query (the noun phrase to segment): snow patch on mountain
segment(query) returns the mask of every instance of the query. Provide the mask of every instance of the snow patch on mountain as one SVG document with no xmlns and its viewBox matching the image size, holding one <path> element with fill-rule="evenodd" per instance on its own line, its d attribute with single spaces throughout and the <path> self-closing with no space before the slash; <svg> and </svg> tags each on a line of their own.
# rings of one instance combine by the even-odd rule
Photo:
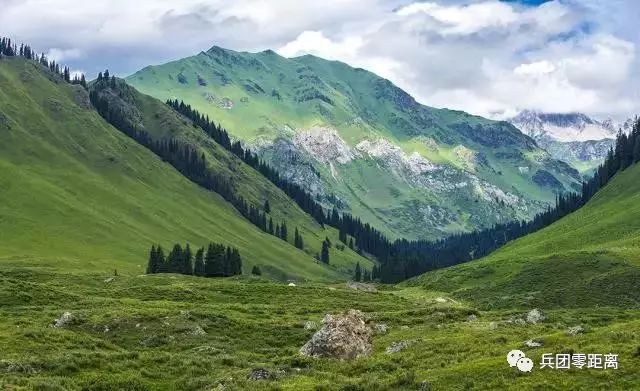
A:
<svg viewBox="0 0 640 391">
<path fill-rule="evenodd" d="M 524 111 L 509 121 L 524 133 L 538 141 L 546 139 L 562 142 L 579 142 L 608 139 L 615 138 L 617 131 L 616 127 L 612 120 L 600 121 L 595 120 L 581 113 L 570 113 L 566 114 L 552 113 L 544 113 L 532 111 Z"/>
</svg>

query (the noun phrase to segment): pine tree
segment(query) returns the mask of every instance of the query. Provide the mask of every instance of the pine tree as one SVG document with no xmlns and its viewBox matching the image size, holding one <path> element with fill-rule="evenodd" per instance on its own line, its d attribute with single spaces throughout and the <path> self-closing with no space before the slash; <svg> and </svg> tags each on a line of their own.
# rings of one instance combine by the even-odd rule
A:
<svg viewBox="0 0 640 391">
<path fill-rule="evenodd" d="M 152 245 L 149 256 L 148 265 L 147 264 L 146 274 L 152 274 L 157 273 L 158 269 L 157 258 L 157 253 L 155 245 Z"/>
<path fill-rule="evenodd" d="M 329 264 L 330 261 L 329 256 L 329 246 L 327 242 L 325 241 L 322 242 L 322 247 L 320 255 L 320 261 L 326 264 Z"/>
<path fill-rule="evenodd" d="M 202 277 L 205 276 L 204 252 L 204 248 L 200 248 L 196 253 L 195 258 L 194 271 L 194 275 Z"/>
<path fill-rule="evenodd" d="M 168 267 L 167 260 L 166 260 L 164 252 L 161 246 L 156 247 L 156 259 L 157 269 L 156 273 L 167 273 L 168 271 Z"/>
<path fill-rule="evenodd" d="M 272 235 L 274 235 L 274 227 L 273 220 L 270 216 L 268 226 L 268 233 Z"/>
<path fill-rule="evenodd" d="M 287 241 L 288 239 L 288 235 L 286 223 L 283 219 L 281 226 L 280 227 L 280 237 L 282 240 Z"/>
<path fill-rule="evenodd" d="M 186 275 L 193 275 L 193 256 L 189 244 L 187 244 L 185 249 L 183 253 L 183 258 L 182 273 Z"/>
<path fill-rule="evenodd" d="M 359 263 L 358 261 L 355 268 L 354 279 L 356 282 L 360 282 L 362 278 L 362 271 Z"/>
<path fill-rule="evenodd" d="M 256 265 L 255 264 L 252 268 L 251 273 L 252 275 L 261 276 L 262 273 L 261 272 L 260 268 Z"/>
<path fill-rule="evenodd" d="M 206 255 L 205 270 L 205 275 L 208 277 L 224 277 L 225 261 L 225 250 L 224 246 L 216 244 L 211 243 L 208 248 Z"/>
<path fill-rule="evenodd" d="M 354 250 L 354 243 L 353 238 L 349 238 L 349 242 L 348 245 L 351 250 Z"/>
<path fill-rule="evenodd" d="M 303 239 L 301 235 L 300 235 L 297 227 L 295 228 L 294 237 L 294 246 L 299 249 L 303 249 L 304 247 Z"/>
<path fill-rule="evenodd" d="M 264 204 L 264 208 L 263 208 L 265 213 L 269 213 L 271 212 L 270 203 L 269 205 L 269 200 L 267 199 Z"/>
<path fill-rule="evenodd" d="M 179 244 L 175 244 L 173 248 L 168 257 L 168 273 L 182 273 L 184 263 L 183 258 L 183 249 Z"/>
<path fill-rule="evenodd" d="M 339 240 L 345 244 L 347 244 L 347 235 L 345 231 L 341 228 L 340 227 L 339 234 Z"/>
</svg>

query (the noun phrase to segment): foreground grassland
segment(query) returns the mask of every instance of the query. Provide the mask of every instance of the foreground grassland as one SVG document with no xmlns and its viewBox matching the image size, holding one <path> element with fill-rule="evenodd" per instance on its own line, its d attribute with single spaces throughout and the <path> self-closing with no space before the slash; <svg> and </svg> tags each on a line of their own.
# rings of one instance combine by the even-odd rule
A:
<svg viewBox="0 0 640 391">
<path fill-rule="evenodd" d="M 51 390 L 73 389 L 104 390 L 231 390 L 242 389 L 325 390 L 425 389 L 442 390 L 483 389 L 554 390 L 577 389 L 634 389 L 640 385 L 640 311 L 620 308 L 596 308 L 546 311 L 548 319 L 539 325 L 521 325 L 507 322 L 511 317 L 523 315 L 529 308 L 480 311 L 470 303 L 453 301 L 445 295 L 416 288 L 399 289 L 386 287 L 375 293 L 353 291 L 342 285 L 299 285 L 295 287 L 254 279 L 207 279 L 179 276 L 118 276 L 111 280 L 104 274 L 60 274 L 46 267 L 28 267 L 4 258 L 0 274 L 0 388 Z M 370 315 L 372 323 L 385 323 L 390 331 L 374 337 L 374 353 L 369 357 L 351 361 L 302 358 L 297 351 L 315 331 L 303 328 L 306 321 L 320 322 L 325 313 L 335 313 L 351 308 L 359 309 Z M 619 370 L 574 369 L 565 371 L 538 368 L 542 353 L 619 353 Z M 521 349 L 537 364 L 531 374 L 522 374 L 507 365 L 505 355 L 511 349 Z M 64 328 L 52 328 L 51 323 L 65 311 L 70 311 L 77 320 Z M 261 367 L 274 374 L 271 380 L 248 380 L 250 372 Z M 391 354 L 384 352 L 390 344 L 401 341 L 414 341 L 407 349 Z M 586 333 L 568 337 L 567 327 L 582 325 Z M 531 349 L 522 345 L 528 339 L 542 340 L 544 347 Z"/>
</svg>

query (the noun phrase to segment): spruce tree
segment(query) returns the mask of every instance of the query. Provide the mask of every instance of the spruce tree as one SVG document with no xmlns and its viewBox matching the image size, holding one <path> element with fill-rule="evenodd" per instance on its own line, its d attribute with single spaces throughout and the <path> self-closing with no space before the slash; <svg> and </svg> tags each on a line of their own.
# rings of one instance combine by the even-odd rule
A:
<svg viewBox="0 0 640 391">
<path fill-rule="evenodd" d="M 187 244 L 185 249 L 183 253 L 183 260 L 182 273 L 186 275 L 193 275 L 193 256 L 189 244 Z"/>
<path fill-rule="evenodd" d="M 202 277 L 205 276 L 204 252 L 204 248 L 200 248 L 196 253 L 195 258 L 194 271 L 194 275 Z"/>
<path fill-rule="evenodd" d="M 268 226 L 268 230 L 269 234 L 274 235 L 274 227 L 273 220 L 270 216 Z"/>
<path fill-rule="evenodd" d="M 354 279 L 356 282 L 360 282 L 362 277 L 362 271 L 359 263 L 358 261 L 355 268 Z"/>
<path fill-rule="evenodd" d="M 251 273 L 253 275 L 260 276 L 262 274 L 260 268 L 256 265 L 255 264 L 252 268 Z"/>
<path fill-rule="evenodd" d="M 183 258 L 183 249 L 179 244 L 175 244 L 173 248 L 168 257 L 168 273 L 182 273 L 184 263 Z"/>
<path fill-rule="evenodd" d="M 326 264 L 329 264 L 330 261 L 329 256 L 329 246 L 327 242 L 325 241 L 322 242 L 322 247 L 320 255 L 320 261 Z"/>
<path fill-rule="evenodd" d="M 286 223 L 283 219 L 280 229 L 280 238 L 285 241 L 289 240 L 288 239 L 288 233 Z"/>
<path fill-rule="evenodd" d="M 270 203 L 269 205 L 269 200 L 267 199 L 264 204 L 264 208 L 263 208 L 265 213 L 269 213 L 271 212 Z"/>
<path fill-rule="evenodd" d="M 156 273 L 167 273 L 168 271 L 168 266 L 163 249 L 159 244 L 156 250 L 156 259 L 157 269 Z"/>
<path fill-rule="evenodd" d="M 146 274 L 152 274 L 157 273 L 158 268 L 157 261 L 157 254 L 155 245 L 152 245 L 149 256 L 147 268 L 146 270 Z"/>
</svg>

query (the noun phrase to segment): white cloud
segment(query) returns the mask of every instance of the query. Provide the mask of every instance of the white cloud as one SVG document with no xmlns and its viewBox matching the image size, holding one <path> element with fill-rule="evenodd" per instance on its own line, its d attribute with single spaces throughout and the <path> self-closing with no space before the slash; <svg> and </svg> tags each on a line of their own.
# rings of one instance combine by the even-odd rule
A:
<svg viewBox="0 0 640 391">
<path fill-rule="evenodd" d="M 640 4 L 632 0 L 599 1 L 555 0 L 536 7 L 494 0 L 432 0 L 425 2 L 406 0 L 283 0 L 181 0 L 108 0 L 97 2 L 79 2 L 75 0 L 22 0 L 5 3 L 0 19 L 4 34 L 32 43 L 37 50 L 49 52 L 50 56 L 93 74 L 107 66 L 119 74 L 130 73 L 144 66 L 187 56 L 216 45 L 238 50 L 256 51 L 272 48 L 287 56 L 312 54 L 371 70 L 399 85 L 425 104 L 464 110 L 487 116 L 505 115 L 524 108 L 550 111 L 583 111 L 589 114 L 627 116 L 640 105 L 640 62 L 635 50 L 639 40 L 633 16 L 640 12 Z M 23 23 L 26 18 L 38 23 Z"/>
</svg>

